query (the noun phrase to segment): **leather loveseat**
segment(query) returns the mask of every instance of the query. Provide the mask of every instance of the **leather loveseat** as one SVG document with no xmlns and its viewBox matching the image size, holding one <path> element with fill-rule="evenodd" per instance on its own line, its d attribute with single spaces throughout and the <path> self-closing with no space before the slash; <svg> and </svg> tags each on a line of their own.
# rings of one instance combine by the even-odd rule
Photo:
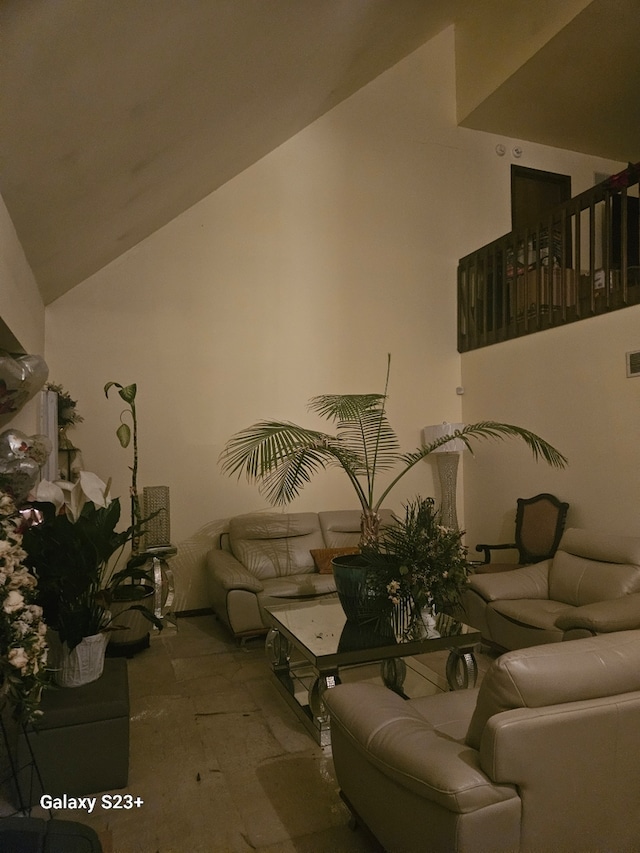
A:
<svg viewBox="0 0 640 853">
<path fill-rule="evenodd" d="M 628 631 L 507 652 L 492 664 L 479 689 L 454 691 L 405 701 L 382 686 L 365 682 L 340 685 L 326 692 L 324 700 L 330 712 L 333 762 L 341 791 L 350 808 L 391 853 L 588 853 L 634 853 L 639 849 L 640 829 L 640 658 L 640 631 Z"/>
<path fill-rule="evenodd" d="M 208 552 L 206 568 L 210 602 L 214 611 L 236 637 L 243 638 L 263 633 L 267 630 L 262 617 L 262 607 L 293 598 L 311 598 L 337 594 L 329 560 L 336 552 L 356 551 L 360 537 L 361 514 L 358 509 L 314 513 L 285 513 L 271 512 L 247 514 L 230 519 L 227 532 L 221 538 L 221 546 Z M 390 523 L 393 514 L 388 510 L 381 510 L 382 523 Z"/>
<path fill-rule="evenodd" d="M 464 621 L 481 631 L 484 641 L 504 649 L 512 649 L 640 627 L 640 538 L 609 535 L 588 530 L 572 528 L 565 531 L 553 559 L 501 573 L 472 575 L 463 597 Z"/>
</svg>

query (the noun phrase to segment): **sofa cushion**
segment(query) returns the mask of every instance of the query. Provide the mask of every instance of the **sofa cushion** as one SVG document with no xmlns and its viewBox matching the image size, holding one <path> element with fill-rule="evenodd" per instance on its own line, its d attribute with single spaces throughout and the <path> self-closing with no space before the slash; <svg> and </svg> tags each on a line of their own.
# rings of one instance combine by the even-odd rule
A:
<svg viewBox="0 0 640 853">
<path fill-rule="evenodd" d="M 323 511 L 318 514 L 320 525 L 323 535 L 325 546 L 329 548 L 349 546 L 357 546 L 360 542 L 362 513 L 359 509 L 353 510 Z M 387 526 L 393 523 L 394 519 L 393 511 L 382 508 L 379 512 L 382 526 Z"/>
<path fill-rule="evenodd" d="M 301 598 L 324 595 L 335 593 L 335 582 L 332 575 L 321 575 L 316 572 L 294 575 L 280 576 L 263 580 L 263 591 L 259 596 L 261 603 L 267 598 Z"/>
<path fill-rule="evenodd" d="M 361 532 L 361 510 L 343 510 L 341 511 L 325 511 L 318 514 L 319 521 L 323 536 L 325 547 L 332 548 L 358 546 Z"/>
<path fill-rule="evenodd" d="M 534 708 L 610 696 L 640 690 L 640 631 L 636 630 L 521 649 L 504 654 L 493 663 L 486 675 L 479 690 L 477 704 L 467 732 L 466 744 L 478 750 L 487 721 L 495 714 L 515 708 Z"/>
<path fill-rule="evenodd" d="M 493 622 L 491 614 L 496 613 L 514 622 L 531 627 L 543 630 L 551 630 L 556 628 L 556 619 L 566 611 L 573 609 L 564 603 L 550 600 L 524 599 L 520 600 L 506 600 L 491 602 L 486 615 L 490 628 Z"/>
<path fill-rule="evenodd" d="M 359 553 L 360 550 L 358 546 L 351 547 L 312 549 L 311 554 L 317 571 L 321 574 L 332 574 L 332 566 L 331 562 L 334 557 Z"/>
<path fill-rule="evenodd" d="M 315 572 L 315 567 L 310 553 L 311 549 L 321 548 L 325 545 L 316 513 L 254 513 L 232 518 L 229 523 L 229 542 L 232 553 L 252 574 L 261 579 L 311 572 Z"/>
</svg>

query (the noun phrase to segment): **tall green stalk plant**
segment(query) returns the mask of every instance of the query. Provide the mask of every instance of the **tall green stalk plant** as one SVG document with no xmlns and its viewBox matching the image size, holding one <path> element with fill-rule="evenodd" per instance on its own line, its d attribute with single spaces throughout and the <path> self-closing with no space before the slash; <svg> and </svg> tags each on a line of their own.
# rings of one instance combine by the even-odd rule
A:
<svg viewBox="0 0 640 853">
<path fill-rule="evenodd" d="M 339 395 L 325 395 L 312 397 L 308 408 L 336 425 L 334 434 L 306 428 L 284 421 L 261 421 L 235 434 L 227 443 L 220 457 L 222 471 L 229 475 L 245 475 L 250 482 L 256 482 L 265 498 L 273 505 L 285 505 L 294 500 L 317 472 L 328 467 L 339 467 L 344 471 L 356 494 L 362 510 L 361 546 L 373 545 L 379 540 L 380 507 L 401 479 L 420 461 L 453 438 L 459 438 L 472 451 L 472 440 L 515 438 L 522 440 L 528 446 L 536 460 L 542 459 L 552 467 L 563 468 L 567 463 L 565 456 L 539 436 L 521 427 L 494 421 L 484 421 L 467 425 L 454 433 L 405 453 L 400 451 L 397 436 L 388 421 L 386 411 L 391 361 L 389 356 L 383 394 Z M 399 466 L 400 470 L 387 486 L 378 493 L 376 489 L 378 473 Z"/>
<path fill-rule="evenodd" d="M 138 444 L 137 417 L 135 401 L 137 390 L 136 383 L 124 386 L 119 383 L 111 381 L 104 386 L 104 395 L 108 398 L 110 389 L 114 387 L 118 389 L 118 394 L 128 407 L 120 413 L 120 425 L 115 432 L 122 447 L 126 449 L 133 438 L 133 459 L 130 467 L 131 473 L 130 498 L 131 502 L 131 526 L 133 531 L 131 550 L 133 556 L 139 553 L 140 545 L 141 528 L 143 521 L 137 484 L 138 464 Z M 131 421 L 131 427 L 125 418 L 129 417 Z"/>
</svg>

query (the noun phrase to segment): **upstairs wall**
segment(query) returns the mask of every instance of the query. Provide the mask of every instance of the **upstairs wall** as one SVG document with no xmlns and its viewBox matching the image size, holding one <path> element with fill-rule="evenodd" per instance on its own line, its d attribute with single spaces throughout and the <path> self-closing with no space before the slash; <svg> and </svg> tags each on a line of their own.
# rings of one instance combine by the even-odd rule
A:
<svg viewBox="0 0 640 853">
<path fill-rule="evenodd" d="M 635 306 L 467 353 L 462 356 L 462 380 L 465 390 L 462 418 L 472 422 L 490 410 L 497 419 L 526 426 L 542 435 L 570 458 L 565 471 L 555 471 L 542 464 L 530 470 L 513 447 L 489 446 L 473 460 L 465 458 L 465 520 L 470 544 L 512 542 L 517 498 L 550 491 L 571 504 L 566 522 L 568 527 L 586 527 L 618 534 L 640 536 L 640 379 L 626 377 L 626 352 L 640 349 L 640 306 Z"/>
</svg>

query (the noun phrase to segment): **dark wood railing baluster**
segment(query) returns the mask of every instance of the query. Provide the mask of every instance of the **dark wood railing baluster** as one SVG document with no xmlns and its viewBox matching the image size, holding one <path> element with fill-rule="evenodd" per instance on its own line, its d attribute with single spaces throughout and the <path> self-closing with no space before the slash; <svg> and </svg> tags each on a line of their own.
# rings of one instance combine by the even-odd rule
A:
<svg viewBox="0 0 640 853">
<path fill-rule="evenodd" d="M 640 218 L 637 214 L 640 164 L 636 164 L 552 210 L 547 217 L 534 228 L 508 234 L 460 260 L 458 272 L 458 349 L 462 352 L 640 302 L 640 260 L 636 257 L 629 263 L 629 250 L 637 253 L 640 240 Z M 630 215 L 629 187 L 635 187 L 633 198 L 634 219 Z M 620 211 L 616 215 L 616 236 L 614 244 L 614 200 Z M 634 223 L 633 240 L 629 236 L 630 222 Z M 597 267 L 599 250 L 602 255 Z"/>
</svg>

